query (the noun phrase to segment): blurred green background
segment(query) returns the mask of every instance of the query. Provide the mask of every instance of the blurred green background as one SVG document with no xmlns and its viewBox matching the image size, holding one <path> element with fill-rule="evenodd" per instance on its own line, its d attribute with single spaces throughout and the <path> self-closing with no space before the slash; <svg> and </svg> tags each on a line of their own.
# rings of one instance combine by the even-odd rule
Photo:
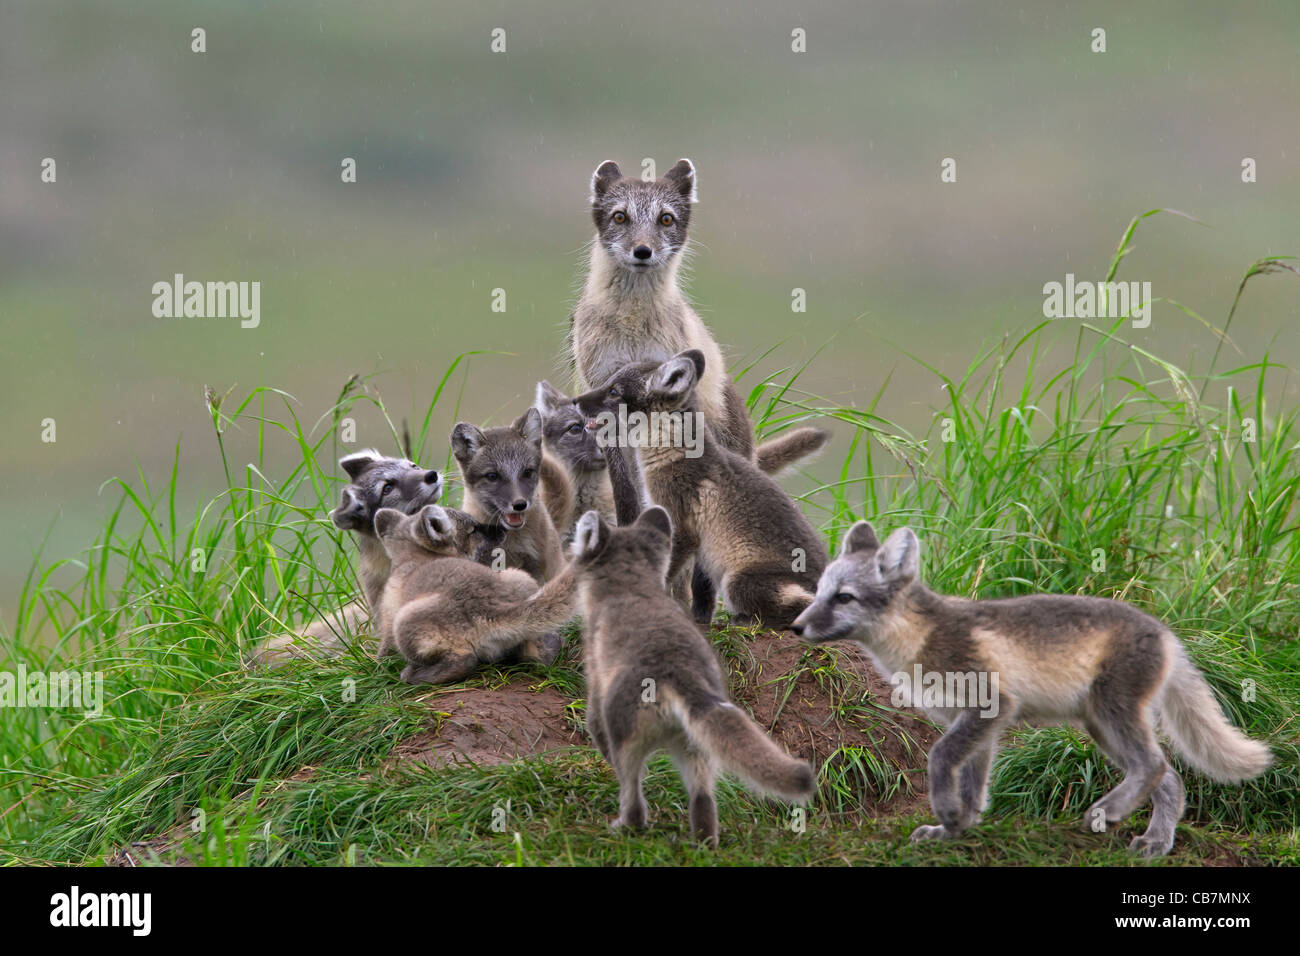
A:
<svg viewBox="0 0 1300 956">
<path fill-rule="evenodd" d="M 1300 253 L 1300 5 L 1193 3 L 789 3 L 384 3 L 228 2 L 4 3 L 0 21 L 0 468 L 6 547 L 0 549 L 0 620 L 6 621 L 34 550 L 51 527 L 47 557 L 73 556 L 91 541 L 113 495 L 99 489 L 114 474 L 165 484 L 177 438 L 188 508 L 223 485 L 201 390 L 276 385 L 298 398 L 300 417 L 314 422 L 352 373 L 371 374 L 395 417 L 420 414 L 452 357 L 471 348 L 510 352 L 472 360 L 460 417 L 499 422 L 523 410 L 539 377 L 569 383 L 559 351 L 591 233 L 585 200 L 591 169 L 608 157 L 634 173 L 651 156 L 662 170 L 687 155 L 699 169 L 691 295 L 735 363 L 779 345 L 758 373 L 798 364 L 823 344 L 803 384 L 845 404 L 867 404 L 892 371 L 879 413 L 921 427 L 943 397 L 905 352 L 955 374 L 981 345 L 1041 318 L 1043 282 L 1101 277 L 1130 217 L 1158 205 L 1184 210 L 1209 226 L 1161 216 L 1143 223 L 1120 278 L 1143 280 L 1221 325 L 1244 268 L 1262 255 Z M 261 281 L 261 327 L 245 331 L 235 319 L 154 319 L 151 285 L 180 271 L 189 279 Z M 1246 358 L 1300 362 L 1295 280 L 1253 282 L 1231 336 Z M 1198 371 L 1207 368 L 1215 337 L 1163 302 L 1133 341 Z M 360 415 L 359 443 L 393 447 L 376 415 Z M 942 158 L 957 159 L 957 183 L 939 182 Z M 1258 183 L 1241 183 L 1242 157 L 1258 161 Z M 358 183 L 340 182 L 342 158 L 357 159 Z M 791 288 L 807 289 L 808 312 L 791 313 Z M 1092 28 L 1107 29 L 1107 53 L 1090 52 Z M 193 27 L 207 30 L 207 53 L 189 51 Z M 55 157 L 58 183 L 41 183 L 40 162 Z M 494 287 L 507 290 L 507 313 L 490 311 Z M 44 418 L 57 419 L 57 443 L 40 441 Z M 807 30 L 807 53 L 790 51 L 794 28 Z M 506 53 L 489 50 L 495 27 L 506 29 Z M 455 418 L 448 402 L 434 431 L 444 436 Z M 232 436 L 237 452 L 253 455 L 248 433 Z M 1241 364 L 1228 347 L 1219 367 Z"/>
</svg>

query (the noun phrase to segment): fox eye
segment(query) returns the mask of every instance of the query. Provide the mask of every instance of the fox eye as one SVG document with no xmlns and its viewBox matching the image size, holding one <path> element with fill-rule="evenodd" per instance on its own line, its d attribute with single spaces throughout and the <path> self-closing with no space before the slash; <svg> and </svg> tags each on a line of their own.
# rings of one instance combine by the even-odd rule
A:
<svg viewBox="0 0 1300 956">
<path fill-rule="evenodd" d="M 666 227 L 671 225 L 675 222 L 674 216 L 670 213 L 665 212 L 659 217 L 660 224 Z"/>
<path fill-rule="evenodd" d="M 570 434 L 580 434 L 583 430 L 583 424 L 575 422 L 568 426 L 567 431 Z"/>
<path fill-rule="evenodd" d="M 493 471 L 488 473 L 483 477 L 490 482 L 494 482 L 498 481 L 500 476 L 497 472 Z"/>
<path fill-rule="evenodd" d="M 391 493 L 395 487 L 395 483 L 392 481 L 386 481 L 382 487 L 380 495 L 385 496 Z"/>
<path fill-rule="evenodd" d="M 535 469 L 529 468 L 522 471 L 521 477 L 526 480 L 530 480 L 534 477 L 536 473 Z"/>
<path fill-rule="evenodd" d="M 608 393 L 610 397 L 619 397 L 621 393 L 619 386 L 615 386 L 610 388 L 609 393 Z"/>
<path fill-rule="evenodd" d="M 626 214 L 622 210 L 614 212 L 612 218 L 616 224 L 622 224 L 626 222 L 627 218 Z"/>
<path fill-rule="evenodd" d="M 836 603 L 841 605 L 850 603 L 854 601 L 856 597 L 852 594 L 847 592 L 840 592 L 835 595 L 833 599 Z"/>
</svg>

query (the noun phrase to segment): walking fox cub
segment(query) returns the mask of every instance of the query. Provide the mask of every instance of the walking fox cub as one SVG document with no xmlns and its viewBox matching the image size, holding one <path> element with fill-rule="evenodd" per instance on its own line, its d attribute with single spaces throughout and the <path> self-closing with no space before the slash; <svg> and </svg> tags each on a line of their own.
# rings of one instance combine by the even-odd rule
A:
<svg viewBox="0 0 1300 956">
<path fill-rule="evenodd" d="M 1121 602 L 1094 597 L 1044 594 L 997 600 L 969 600 L 935 594 L 918 579 L 919 543 L 911 529 L 898 529 L 881 544 L 869 522 L 859 522 L 849 531 L 841 556 L 827 567 L 819 583 L 815 602 L 795 620 L 792 630 L 810 644 L 853 639 L 869 652 L 882 674 L 904 688 L 914 704 L 949 728 L 929 754 L 928 774 L 932 809 L 941 823 L 914 830 L 912 840 L 952 837 L 976 823 L 986 804 L 990 769 L 1001 733 L 1015 721 L 1081 724 L 1125 774 L 1121 783 L 1090 806 L 1084 822 L 1096 830 L 1120 822 L 1150 799 L 1153 807 L 1147 831 L 1131 840 L 1130 849 L 1150 858 L 1168 853 L 1184 808 L 1184 784 L 1163 756 L 1154 732 L 1158 725 L 1190 764 L 1219 782 L 1240 782 L 1265 772 L 1273 760 L 1267 746 L 1244 735 L 1227 720 L 1210 688 L 1175 635 L 1160 621 Z M 909 675 L 958 675 L 983 679 L 994 691 L 978 703 L 964 692 L 923 702 Z"/>
<path fill-rule="evenodd" d="M 598 748 L 613 767 L 620 783 L 620 813 L 615 826 L 644 827 L 648 813 L 641 785 L 648 757 L 657 750 L 668 750 L 690 795 L 690 822 L 695 838 L 716 845 L 718 832 L 714 788 L 718 767 L 734 773 L 757 791 L 790 800 L 806 800 L 815 790 L 815 773 L 809 764 L 786 755 L 747 715 L 729 700 L 721 667 L 714 650 L 664 588 L 673 536 L 671 520 L 664 508 L 651 507 L 629 526 L 610 527 L 594 509 L 579 519 L 572 548 L 584 642 L 587 689 L 586 726 Z"/>
<path fill-rule="evenodd" d="M 380 604 L 382 628 L 379 657 L 397 649 L 408 663 L 401 676 L 408 683 L 450 683 L 465 678 L 482 662 L 494 662 L 512 658 L 551 663 L 560 647 L 556 630 L 573 616 L 575 593 L 573 575 L 567 568 L 540 589 L 528 573 L 511 567 L 496 571 L 464 556 L 478 551 L 474 538 L 484 532 L 469 514 L 432 505 L 411 516 L 391 508 L 378 511 L 374 526 L 393 564 Z"/>
</svg>

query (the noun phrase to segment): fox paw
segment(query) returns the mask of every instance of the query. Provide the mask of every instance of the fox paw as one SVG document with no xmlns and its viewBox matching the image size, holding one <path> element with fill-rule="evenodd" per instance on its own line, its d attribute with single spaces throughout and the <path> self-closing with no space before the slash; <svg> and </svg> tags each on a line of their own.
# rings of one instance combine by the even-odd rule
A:
<svg viewBox="0 0 1300 956">
<path fill-rule="evenodd" d="M 1172 838 L 1167 841 L 1144 834 L 1136 837 L 1129 843 L 1129 850 L 1144 858 L 1150 859 L 1161 857 L 1167 854 L 1172 846 Z"/>
<path fill-rule="evenodd" d="M 948 839 L 954 835 L 943 825 L 923 825 L 916 828 L 910 835 L 910 841 L 914 843 L 931 840 Z"/>
<path fill-rule="evenodd" d="M 539 643 L 538 656 L 539 662 L 545 665 L 551 665 L 557 658 L 562 646 L 562 638 L 558 632 L 549 632 L 541 636 Z"/>
</svg>

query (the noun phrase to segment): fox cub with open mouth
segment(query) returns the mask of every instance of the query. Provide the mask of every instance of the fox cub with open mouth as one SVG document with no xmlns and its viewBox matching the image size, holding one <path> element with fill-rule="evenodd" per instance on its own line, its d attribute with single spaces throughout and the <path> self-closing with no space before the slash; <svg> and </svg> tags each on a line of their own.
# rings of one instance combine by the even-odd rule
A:
<svg viewBox="0 0 1300 956">
<path fill-rule="evenodd" d="M 1090 806 L 1084 822 L 1096 831 L 1121 821 L 1149 800 L 1153 809 L 1147 831 L 1131 840 L 1130 849 L 1150 858 L 1168 853 L 1185 806 L 1183 782 L 1165 759 L 1154 733 L 1158 725 L 1190 764 L 1219 782 L 1241 782 L 1263 773 L 1273 760 L 1267 746 L 1246 736 L 1227 720 L 1213 692 L 1175 635 L 1158 620 L 1120 601 L 1086 596 L 1040 594 L 996 600 L 969 600 L 934 594 L 918 579 L 919 543 L 911 529 L 898 529 L 881 544 L 869 522 L 859 522 L 849 530 L 841 556 L 825 569 L 814 602 L 796 620 L 791 629 L 809 643 L 853 640 L 868 650 L 880 672 L 919 707 L 948 728 L 929 754 L 928 772 L 931 806 L 941 825 L 918 827 L 912 840 L 953 837 L 975 824 L 986 805 L 990 770 L 1001 733 L 1014 722 L 1081 724 L 1125 774 L 1121 783 Z M 954 690 L 933 699 L 914 684 L 913 674 L 939 675 Z M 990 707 L 972 699 L 968 684 L 979 678 L 996 690 Z M 947 680 L 947 675 L 965 676 L 965 687 Z"/>
<path fill-rule="evenodd" d="M 380 602 L 382 627 L 380 658 L 396 648 L 408 663 L 401 676 L 408 683 L 451 683 L 467 677 L 479 664 L 514 659 L 551 663 L 559 650 L 557 630 L 573 616 L 575 596 L 573 575 L 567 568 L 541 588 L 525 571 L 509 568 L 496 571 L 469 558 L 480 550 L 474 538 L 485 534 L 480 524 L 467 513 L 432 505 L 411 516 L 394 509 L 382 509 L 375 515 L 375 527 L 393 565 Z"/>
<path fill-rule="evenodd" d="M 610 527 L 594 509 L 578 520 L 572 549 L 583 628 L 587 690 L 586 722 L 589 733 L 616 773 L 620 786 L 620 813 L 615 826 L 644 827 L 648 811 L 641 787 L 647 759 L 654 751 L 668 750 L 690 795 L 690 822 L 695 838 L 716 845 L 718 832 L 714 787 L 718 766 L 739 776 L 757 791 L 790 800 L 806 800 L 815 790 L 815 773 L 808 763 L 790 757 L 728 698 L 726 682 L 715 651 L 664 587 L 672 543 L 672 523 L 665 509 L 652 506 L 630 526 Z"/>
<path fill-rule="evenodd" d="M 483 429 L 467 422 L 456 423 L 451 435 L 452 450 L 465 483 L 464 509 L 480 523 L 498 523 L 507 531 L 503 552 L 505 566 L 524 570 L 541 583 L 557 574 L 564 563 L 558 528 L 566 527 L 573 500 L 573 489 L 565 467 L 543 452 L 543 421 L 536 408 L 531 408 L 511 425 Z"/>
</svg>

